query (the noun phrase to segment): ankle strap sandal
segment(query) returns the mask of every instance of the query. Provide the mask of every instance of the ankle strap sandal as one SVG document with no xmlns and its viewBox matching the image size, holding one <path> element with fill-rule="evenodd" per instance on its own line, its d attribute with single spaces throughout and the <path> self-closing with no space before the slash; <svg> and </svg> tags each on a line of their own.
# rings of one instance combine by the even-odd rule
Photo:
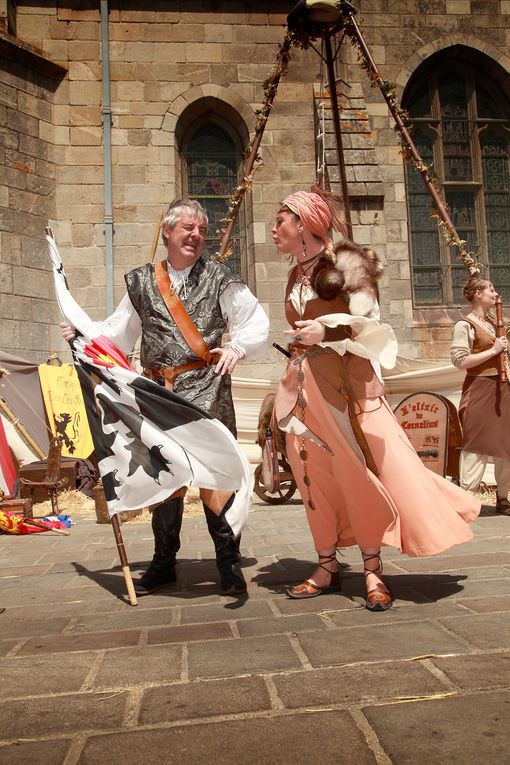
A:
<svg viewBox="0 0 510 765">
<path fill-rule="evenodd" d="M 369 591 L 367 588 L 366 608 L 371 611 L 384 611 L 389 609 L 393 603 L 393 598 L 389 590 L 385 584 L 381 582 L 382 586 L 385 590 L 380 589 L 380 585 Z M 364 565 L 364 571 L 365 583 L 369 574 L 374 574 L 380 578 L 382 574 L 383 568 L 382 562 L 380 554 L 366 554 L 362 552 L 362 558 L 365 565 L 368 561 L 377 560 L 379 564 L 373 569 L 369 569 Z"/>
<path fill-rule="evenodd" d="M 286 589 L 287 598 L 296 599 L 304 599 L 316 597 L 320 595 L 338 591 L 341 589 L 341 581 L 340 574 L 337 570 L 333 572 L 326 566 L 329 563 L 337 562 L 336 553 L 326 556 L 317 555 L 319 559 L 318 566 L 330 574 L 330 584 L 326 587 L 320 587 L 311 579 L 306 579 L 301 583 L 291 588 Z"/>
</svg>

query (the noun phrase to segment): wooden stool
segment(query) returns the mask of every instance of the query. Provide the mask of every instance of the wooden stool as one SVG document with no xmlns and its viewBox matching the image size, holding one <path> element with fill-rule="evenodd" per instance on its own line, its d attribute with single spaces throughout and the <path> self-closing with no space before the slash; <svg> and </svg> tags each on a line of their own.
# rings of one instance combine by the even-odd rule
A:
<svg viewBox="0 0 510 765">
<path fill-rule="evenodd" d="M 32 502 L 34 497 L 34 493 L 37 488 L 47 489 L 50 498 L 53 515 L 58 515 L 58 505 L 57 498 L 59 490 L 63 488 L 68 482 L 68 477 L 60 478 L 61 441 L 56 437 L 51 440 L 48 454 L 46 475 L 42 481 L 35 481 L 24 478 L 20 478 L 20 483 L 27 487 L 30 493 L 30 501 Z"/>
</svg>

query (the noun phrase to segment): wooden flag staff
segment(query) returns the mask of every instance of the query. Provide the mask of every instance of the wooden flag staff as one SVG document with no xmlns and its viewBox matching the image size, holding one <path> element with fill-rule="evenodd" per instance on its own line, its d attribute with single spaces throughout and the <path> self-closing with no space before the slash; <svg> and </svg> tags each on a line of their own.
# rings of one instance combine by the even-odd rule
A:
<svg viewBox="0 0 510 765">
<path fill-rule="evenodd" d="M 117 513 L 111 517 L 111 523 L 124 577 L 130 603 L 133 607 L 137 605 L 137 599 L 127 556 L 121 531 Z"/>
<path fill-rule="evenodd" d="M 120 523 L 117 515 L 113 515 L 111 518 L 111 523 L 122 569 L 125 581 L 129 599 L 131 605 L 136 606 L 137 604 L 137 599 L 130 570 L 126 552 L 120 527 Z M 53 239 L 53 233 L 51 227 L 45 227 L 45 233 Z M 69 342 L 72 352 L 73 348 L 73 339 Z"/>
</svg>

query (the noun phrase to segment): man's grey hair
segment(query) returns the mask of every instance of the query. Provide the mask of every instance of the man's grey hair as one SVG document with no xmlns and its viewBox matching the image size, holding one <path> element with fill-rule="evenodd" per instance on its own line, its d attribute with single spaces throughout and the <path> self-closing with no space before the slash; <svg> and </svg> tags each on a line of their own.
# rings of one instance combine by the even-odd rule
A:
<svg viewBox="0 0 510 765">
<path fill-rule="evenodd" d="M 163 225 L 166 223 L 171 230 L 179 221 L 183 210 L 189 211 L 190 214 L 194 220 L 204 221 L 205 225 L 208 225 L 207 213 L 200 203 L 194 200 L 186 199 L 180 199 L 172 202 L 170 205 L 162 222 L 162 240 L 165 245 L 167 244 L 167 239 L 163 230 Z"/>
</svg>

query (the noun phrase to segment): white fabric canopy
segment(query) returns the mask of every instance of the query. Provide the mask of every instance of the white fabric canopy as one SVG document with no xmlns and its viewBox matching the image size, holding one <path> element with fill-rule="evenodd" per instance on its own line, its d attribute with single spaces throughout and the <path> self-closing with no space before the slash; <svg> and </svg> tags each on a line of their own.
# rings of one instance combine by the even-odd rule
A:
<svg viewBox="0 0 510 765">
<path fill-rule="evenodd" d="M 406 396 L 417 391 L 428 391 L 442 394 L 458 406 L 464 374 L 449 363 L 443 364 L 439 362 L 426 362 L 398 356 L 394 368 L 390 370 L 382 370 L 386 393 L 392 409 Z M 258 416 L 263 398 L 270 392 L 275 391 L 277 383 L 268 379 L 260 379 L 233 377 L 233 392 L 238 431 L 238 440 L 252 464 L 260 462 L 261 454 L 259 446 L 255 443 L 257 435 Z"/>
</svg>

